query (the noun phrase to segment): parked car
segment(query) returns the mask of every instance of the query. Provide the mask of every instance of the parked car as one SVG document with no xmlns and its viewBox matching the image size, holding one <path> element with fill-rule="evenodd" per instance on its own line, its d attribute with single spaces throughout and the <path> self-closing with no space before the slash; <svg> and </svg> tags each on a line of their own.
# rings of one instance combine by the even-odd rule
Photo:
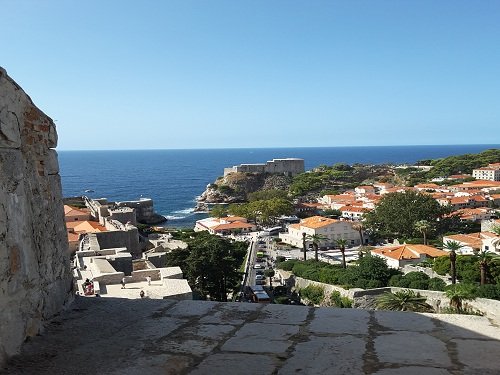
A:
<svg viewBox="0 0 500 375">
<path fill-rule="evenodd" d="M 260 280 L 264 279 L 264 276 L 262 275 L 257 274 L 255 278 L 256 280 Z"/>
<path fill-rule="evenodd" d="M 257 270 L 255 271 L 256 275 L 263 275 L 264 273 L 264 271 L 262 270 Z"/>
<path fill-rule="evenodd" d="M 256 285 L 264 285 L 266 284 L 266 280 L 264 279 L 260 280 L 257 280 L 255 281 Z"/>
<path fill-rule="evenodd" d="M 260 269 L 264 268 L 264 266 L 258 263 L 254 265 L 253 268 L 256 269 Z"/>
</svg>

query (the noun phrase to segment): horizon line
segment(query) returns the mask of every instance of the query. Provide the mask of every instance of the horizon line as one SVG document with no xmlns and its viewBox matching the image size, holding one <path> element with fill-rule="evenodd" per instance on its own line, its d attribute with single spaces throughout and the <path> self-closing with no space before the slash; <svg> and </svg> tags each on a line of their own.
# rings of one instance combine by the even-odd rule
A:
<svg viewBox="0 0 500 375">
<path fill-rule="evenodd" d="M 281 149 L 299 149 L 340 148 L 372 148 L 403 147 L 422 147 L 443 146 L 447 147 L 454 146 L 497 146 L 494 148 L 500 148 L 500 144 L 491 143 L 493 144 L 472 143 L 474 144 L 423 144 L 401 145 L 368 145 L 360 146 L 362 145 L 354 146 L 285 146 L 263 147 L 211 147 L 189 148 L 157 148 L 145 149 L 141 148 L 119 149 L 55 149 L 59 152 L 88 151 L 183 151 L 206 150 L 258 150 Z"/>
</svg>

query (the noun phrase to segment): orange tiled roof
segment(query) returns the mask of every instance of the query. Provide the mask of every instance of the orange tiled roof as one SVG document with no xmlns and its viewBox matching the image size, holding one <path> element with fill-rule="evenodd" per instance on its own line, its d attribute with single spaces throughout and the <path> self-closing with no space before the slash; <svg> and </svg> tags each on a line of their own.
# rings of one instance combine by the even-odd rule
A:
<svg viewBox="0 0 500 375">
<path fill-rule="evenodd" d="M 470 234 L 461 234 L 451 235 L 443 237 L 443 242 L 445 243 L 448 241 L 456 241 L 465 244 L 470 247 L 473 248 L 480 249 L 482 246 L 482 241 L 480 233 L 472 233 Z"/>
<path fill-rule="evenodd" d="M 64 205 L 64 210 L 65 216 L 73 216 L 86 215 L 89 213 L 86 211 L 84 211 L 68 205 Z"/>
<path fill-rule="evenodd" d="M 424 254 L 428 256 L 433 258 L 441 256 L 447 256 L 448 254 L 446 251 L 440 250 L 430 246 L 424 245 L 411 245 L 405 244 L 405 245 L 390 247 L 384 247 L 371 250 L 373 252 L 393 259 L 400 260 L 420 259 L 420 254 Z"/>
<path fill-rule="evenodd" d="M 302 220 L 300 224 L 300 226 L 306 227 L 308 228 L 315 229 L 323 227 L 339 222 L 339 220 L 327 218 L 322 216 L 314 216 Z"/>
<path fill-rule="evenodd" d="M 343 211 L 350 212 L 366 212 L 367 210 L 366 208 L 357 206 L 342 206 L 339 210 L 343 212 Z"/>
<path fill-rule="evenodd" d="M 83 221 L 73 228 L 76 233 L 92 233 L 108 231 L 105 227 L 101 225 L 97 222 L 91 221 Z"/>
</svg>

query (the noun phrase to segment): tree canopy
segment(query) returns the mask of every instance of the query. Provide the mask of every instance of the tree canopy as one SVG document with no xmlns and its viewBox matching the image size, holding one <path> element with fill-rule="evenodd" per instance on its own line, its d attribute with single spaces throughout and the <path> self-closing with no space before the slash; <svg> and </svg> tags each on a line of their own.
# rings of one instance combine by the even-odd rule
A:
<svg viewBox="0 0 500 375">
<path fill-rule="evenodd" d="M 416 228 L 416 223 L 423 220 L 427 221 L 431 225 L 435 225 L 437 221 L 446 211 L 432 196 L 414 191 L 406 191 L 402 192 L 390 193 L 384 196 L 377 205 L 374 210 L 366 214 L 365 226 L 380 236 L 396 238 L 398 237 L 409 238 L 416 236 L 420 234 Z"/>
<path fill-rule="evenodd" d="M 200 232 L 191 238 L 187 240 L 188 248 L 175 250 L 167 254 L 167 266 L 180 266 L 192 289 L 203 298 L 208 298 L 219 301 L 227 301 L 227 294 L 234 291 L 238 286 L 241 279 L 241 275 L 238 270 L 244 258 L 246 251 L 246 244 L 241 242 L 236 242 L 232 243 L 228 240 L 205 232 Z"/>
</svg>

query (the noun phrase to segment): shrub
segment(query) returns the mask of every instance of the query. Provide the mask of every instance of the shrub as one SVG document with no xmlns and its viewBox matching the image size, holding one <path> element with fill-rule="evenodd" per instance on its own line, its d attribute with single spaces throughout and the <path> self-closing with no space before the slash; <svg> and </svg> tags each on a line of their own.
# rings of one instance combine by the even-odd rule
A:
<svg viewBox="0 0 500 375">
<path fill-rule="evenodd" d="M 376 303 L 377 309 L 397 311 L 429 312 L 433 310 L 431 306 L 426 303 L 426 298 L 415 292 L 407 289 L 393 293 L 387 292 L 380 296 L 376 299 Z"/>
<path fill-rule="evenodd" d="M 285 271 L 292 271 L 293 268 L 297 261 L 295 260 L 291 260 L 289 261 L 282 262 L 279 264 L 279 268 Z"/>
<path fill-rule="evenodd" d="M 340 292 L 336 291 L 333 291 L 330 296 L 330 302 L 332 306 L 340 308 L 351 308 L 352 306 L 353 301 L 346 297 L 341 296 Z"/>
<path fill-rule="evenodd" d="M 479 286 L 476 293 L 478 297 L 483 298 L 493 299 L 500 300 L 500 289 L 499 285 L 490 284 L 487 284 Z"/>
<path fill-rule="evenodd" d="M 276 263 L 286 262 L 285 261 L 286 258 L 283 256 L 277 256 L 276 259 Z"/>
<path fill-rule="evenodd" d="M 316 305 L 320 304 L 324 298 L 324 289 L 320 286 L 310 285 L 302 289 L 300 289 L 300 295 Z"/>
<path fill-rule="evenodd" d="M 428 288 L 429 290 L 440 291 L 444 291 L 446 286 L 446 283 L 441 279 L 437 277 L 436 277 L 429 279 Z"/>
</svg>

